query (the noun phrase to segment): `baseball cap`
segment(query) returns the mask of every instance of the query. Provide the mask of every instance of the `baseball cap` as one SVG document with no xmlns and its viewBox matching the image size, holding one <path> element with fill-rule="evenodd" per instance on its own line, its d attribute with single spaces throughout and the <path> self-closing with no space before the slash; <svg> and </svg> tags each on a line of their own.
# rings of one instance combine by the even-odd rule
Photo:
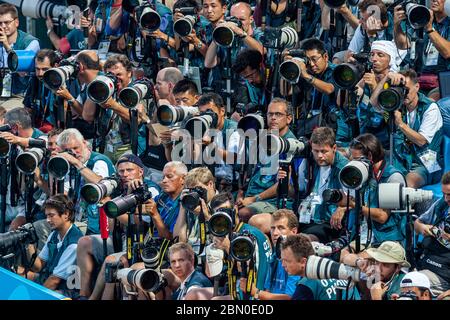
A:
<svg viewBox="0 0 450 320">
<path fill-rule="evenodd" d="M 391 241 L 385 241 L 377 248 L 373 248 L 367 249 L 367 254 L 374 259 L 379 262 L 386 263 L 392 263 L 399 264 L 404 267 L 410 267 L 410 265 L 407 261 L 405 251 L 404 249 L 399 243 Z"/>
<path fill-rule="evenodd" d="M 429 278 L 424 274 L 420 272 L 416 271 L 413 271 L 406 274 L 401 281 L 400 286 L 402 288 L 412 287 L 416 287 L 428 289 L 431 291 L 431 284 Z"/>
<path fill-rule="evenodd" d="M 141 168 L 144 169 L 144 165 L 141 159 L 137 156 L 133 154 L 123 154 L 118 160 L 116 164 L 116 166 L 117 166 L 122 163 L 126 162 L 130 162 L 135 164 Z"/>
<path fill-rule="evenodd" d="M 211 277 L 217 276 L 218 275 L 222 272 L 223 266 L 223 260 L 224 254 L 223 250 L 219 249 L 218 249 L 213 245 L 215 244 L 210 244 L 205 248 L 206 258 L 206 262 L 208 265 Z"/>
</svg>

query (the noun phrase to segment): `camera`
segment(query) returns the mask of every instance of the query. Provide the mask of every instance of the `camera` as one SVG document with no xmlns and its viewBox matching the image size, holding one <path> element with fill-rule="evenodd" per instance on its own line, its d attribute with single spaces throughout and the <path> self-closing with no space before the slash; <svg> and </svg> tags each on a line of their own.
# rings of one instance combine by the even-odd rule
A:
<svg viewBox="0 0 450 320">
<path fill-rule="evenodd" d="M 67 20 L 73 16 L 74 12 L 66 6 L 58 5 L 52 2 L 53 1 L 41 0 L 36 1 L 22 0 L 20 6 L 22 13 L 25 17 L 36 18 L 34 19 L 42 18 L 44 19 L 48 17 L 61 18 Z M 18 6 L 15 0 L 13 4 Z"/>
<path fill-rule="evenodd" d="M 69 58 L 61 61 L 59 67 L 52 68 L 46 71 L 43 76 L 43 81 L 45 86 L 51 90 L 55 91 L 64 86 L 66 81 L 71 77 L 75 77 L 79 71 L 79 65 L 74 55 L 74 57 Z"/>
<path fill-rule="evenodd" d="M 148 5 L 144 5 L 137 8 L 137 15 L 139 18 L 139 23 L 142 29 L 143 29 L 149 32 L 153 32 L 159 29 L 161 23 L 161 19 L 160 15 L 150 6 Z"/>
<path fill-rule="evenodd" d="M 256 131 L 257 132 L 265 128 L 265 120 L 261 113 L 257 112 L 258 113 L 254 113 L 248 114 L 241 118 L 238 123 L 238 129 L 242 129 L 245 132 L 252 129 Z"/>
<path fill-rule="evenodd" d="M 427 25 L 431 18 L 430 12 L 426 6 L 418 4 L 414 1 L 407 0 L 402 3 L 403 10 L 404 10 L 407 17 L 407 20 L 411 27 L 415 29 L 419 29 L 423 28 Z"/>
<path fill-rule="evenodd" d="M 130 211 L 131 209 L 143 204 L 152 198 L 152 194 L 146 184 L 144 184 L 138 188 L 128 195 L 124 196 L 119 196 L 105 203 L 104 208 L 106 215 L 110 218 L 115 218 Z"/>
<path fill-rule="evenodd" d="M 95 204 L 105 197 L 111 196 L 117 189 L 120 184 L 120 179 L 114 176 L 113 177 L 105 178 L 101 180 L 97 183 L 87 183 L 81 187 L 80 193 L 83 199 L 89 204 Z"/>
<path fill-rule="evenodd" d="M 246 262 L 252 259 L 254 255 L 255 251 L 256 244 L 256 240 L 252 234 L 247 231 L 245 231 L 239 234 L 238 234 L 231 240 L 230 245 L 230 257 L 234 260 L 241 262 Z"/>
<path fill-rule="evenodd" d="M 321 257 L 328 256 L 332 255 L 340 251 L 349 244 L 348 239 L 344 236 L 339 238 L 338 239 L 325 244 L 318 242 L 312 241 L 311 243 L 315 252 L 316 255 Z"/>
<path fill-rule="evenodd" d="M 353 54 L 354 62 L 350 63 L 344 63 L 339 65 L 334 69 L 332 73 L 332 77 L 334 81 L 338 88 L 343 89 L 353 89 L 363 77 L 364 73 L 369 72 L 371 68 L 371 64 L 369 61 L 369 53 L 360 53 L 358 54 Z"/>
<path fill-rule="evenodd" d="M 402 107 L 405 96 L 407 95 L 409 91 L 407 87 L 403 84 L 396 86 L 391 86 L 389 82 L 386 82 L 383 90 L 381 90 L 378 96 L 378 104 L 384 111 L 389 112 L 393 112 L 397 110 Z"/>
<path fill-rule="evenodd" d="M 258 112 L 258 111 L 263 109 L 263 106 L 252 102 L 246 104 L 242 103 L 238 103 L 236 104 L 235 111 L 241 115 L 245 115 Z"/>
<path fill-rule="evenodd" d="M 223 237 L 229 234 L 233 231 L 234 227 L 235 212 L 234 208 L 218 208 L 212 215 L 208 223 L 210 233 L 215 236 L 219 237 Z"/>
<path fill-rule="evenodd" d="M 293 84 L 298 83 L 301 73 L 300 67 L 293 60 L 298 60 L 306 63 L 307 59 L 305 54 L 303 50 L 299 49 L 291 50 L 287 53 L 293 56 L 292 60 L 287 60 L 281 63 L 279 68 L 280 76 L 288 82 Z"/>
<path fill-rule="evenodd" d="M 217 45 L 224 47 L 228 47 L 232 46 L 235 37 L 234 33 L 229 27 L 225 26 L 220 26 L 220 25 L 214 29 L 212 35 L 213 39 Z M 238 18 L 231 16 L 225 18 L 225 21 L 234 23 L 237 27 L 242 28 L 242 23 Z"/>
<path fill-rule="evenodd" d="M 153 86 L 150 80 L 146 78 L 142 78 L 133 82 L 133 84 L 128 87 L 124 88 L 119 92 L 118 99 L 121 105 L 127 108 L 135 108 L 139 103 L 143 99 L 149 99 L 152 93 L 152 88 Z"/>
<path fill-rule="evenodd" d="M 7 233 L 0 234 L 0 255 L 3 255 L 9 253 L 13 250 L 19 245 L 25 245 L 35 243 L 39 240 L 38 239 L 34 228 L 31 223 L 27 223 L 16 230 L 7 232 Z"/>
<path fill-rule="evenodd" d="M 351 6 L 355 7 L 359 5 L 360 0 L 325 0 L 324 2 L 328 7 L 333 8 L 338 8 L 340 7 L 347 2 L 348 5 Z"/>
<path fill-rule="evenodd" d="M 193 15 L 185 15 L 184 17 L 174 22 L 173 27 L 175 33 L 182 37 L 188 36 L 191 32 L 198 20 L 198 17 Z"/>
<path fill-rule="evenodd" d="M 32 148 L 20 154 L 16 158 L 15 163 L 19 171 L 27 175 L 33 174 L 36 169 L 42 161 L 46 153 L 44 149 L 40 148 Z"/>
<path fill-rule="evenodd" d="M 428 200 L 432 200 L 433 196 L 433 192 L 431 191 L 404 187 L 402 183 L 380 183 L 378 186 L 378 196 L 379 208 L 386 209 L 405 209 L 408 204 L 411 206 L 417 203 L 424 202 Z"/>
<path fill-rule="evenodd" d="M 134 270 L 130 268 L 123 268 L 117 272 L 117 278 L 121 281 L 124 286 L 133 287 L 137 287 L 143 291 L 150 292 L 156 292 L 161 290 L 167 285 L 167 281 L 162 274 L 157 271 L 150 269 L 146 269 Z M 128 289 L 126 293 L 130 293 Z"/>
<path fill-rule="evenodd" d="M 305 270 L 306 278 L 319 280 L 326 279 L 332 279 L 349 280 L 356 282 L 367 279 L 367 276 L 358 269 L 339 263 L 327 258 L 312 255 L 308 257 Z"/>
<path fill-rule="evenodd" d="M 372 169 L 369 160 L 365 158 L 357 160 L 353 160 L 349 162 L 343 167 L 339 173 L 339 180 L 342 186 L 348 189 L 354 190 L 358 190 L 362 188 L 367 182 L 371 176 Z"/>
<path fill-rule="evenodd" d="M 199 112 L 197 107 L 171 106 L 173 105 L 161 105 L 157 110 L 157 118 L 159 123 L 166 126 L 173 125 L 179 122 L 186 120 L 190 116 L 197 114 Z"/>
<path fill-rule="evenodd" d="M 174 13 L 177 12 L 177 11 L 186 16 L 187 15 L 196 15 L 197 13 L 197 9 L 194 7 L 182 7 L 174 10 Z"/>
<path fill-rule="evenodd" d="M 118 79 L 114 74 L 110 73 L 106 73 L 105 75 L 101 75 L 97 76 L 95 80 L 88 84 L 87 89 L 87 95 L 89 99 L 96 103 L 100 104 L 105 102 L 113 95 L 117 88 Z"/>
<path fill-rule="evenodd" d="M 71 166 L 69 162 L 64 158 L 60 156 L 54 156 L 49 159 L 49 160 L 47 164 L 47 169 L 50 175 L 51 175 L 58 180 L 62 180 L 69 174 Z M 71 152 L 67 152 L 70 154 L 74 156 Z"/>
<path fill-rule="evenodd" d="M 188 131 L 191 136 L 195 139 L 201 139 L 209 129 L 213 129 L 217 128 L 218 120 L 218 115 L 214 111 L 210 110 L 205 110 L 207 111 L 202 112 L 198 115 L 191 118 L 186 121 L 184 125 L 184 129 Z"/>
<path fill-rule="evenodd" d="M 11 72 L 26 72 L 30 73 L 35 71 L 35 57 L 36 53 L 31 50 L 13 50 L 8 54 L 7 61 L 7 65 Z"/>
<path fill-rule="evenodd" d="M 291 27 L 281 27 L 283 28 L 269 27 L 267 26 L 264 31 L 262 38 L 262 43 L 264 47 L 277 49 L 292 48 L 296 46 L 298 42 L 298 35 L 296 30 Z"/>
<path fill-rule="evenodd" d="M 342 192 L 338 189 L 325 189 L 322 194 L 322 198 L 325 203 L 336 204 L 340 202 L 343 198 L 343 196 Z"/>
<path fill-rule="evenodd" d="M 181 199 L 181 203 L 186 210 L 188 210 L 192 211 L 198 206 L 201 204 L 200 199 L 203 199 L 207 204 L 207 191 L 205 188 L 199 187 L 193 187 L 195 188 L 190 188 L 188 192 L 184 193 L 183 197 Z"/>
<path fill-rule="evenodd" d="M 299 140 L 291 138 L 286 139 L 278 136 L 274 134 L 268 134 L 262 146 L 265 150 L 268 157 L 279 154 L 286 154 L 289 156 L 294 156 L 298 155 L 305 149 L 307 145 L 307 141 L 304 139 L 299 139 Z"/>
<path fill-rule="evenodd" d="M 149 237 L 147 241 L 145 243 L 142 250 L 141 255 L 142 260 L 144 263 L 146 269 L 159 269 L 160 267 L 161 253 L 160 255 L 161 241 L 159 241 L 163 239 L 157 239 Z"/>
</svg>

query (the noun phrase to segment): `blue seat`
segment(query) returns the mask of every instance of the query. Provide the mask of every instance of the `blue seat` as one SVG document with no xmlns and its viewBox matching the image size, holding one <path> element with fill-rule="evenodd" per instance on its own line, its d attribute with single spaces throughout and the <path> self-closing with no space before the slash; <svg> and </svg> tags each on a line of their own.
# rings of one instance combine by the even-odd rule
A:
<svg viewBox="0 0 450 320">
<path fill-rule="evenodd" d="M 450 171 L 450 137 L 444 135 L 443 140 L 443 146 L 444 164 L 444 168 L 443 173 Z M 437 200 L 438 199 L 442 197 L 441 183 L 436 183 L 438 184 L 428 185 L 423 187 L 424 190 L 429 190 L 433 191 L 434 196 Z"/>
</svg>

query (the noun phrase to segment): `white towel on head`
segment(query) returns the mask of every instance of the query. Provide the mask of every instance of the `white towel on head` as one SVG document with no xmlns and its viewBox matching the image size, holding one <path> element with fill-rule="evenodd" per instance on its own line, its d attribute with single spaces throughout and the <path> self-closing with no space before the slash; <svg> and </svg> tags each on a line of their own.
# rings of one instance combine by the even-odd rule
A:
<svg viewBox="0 0 450 320">
<path fill-rule="evenodd" d="M 389 67 L 390 65 L 390 70 L 394 72 L 398 72 L 399 71 L 399 67 L 401 63 L 405 57 L 407 52 L 407 50 L 401 50 L 397 48 L 395 42 L 393 41 L 380 40 L 372 42 L 371 50 L 379 50 L 389 55 L 390 56 L 390 60 Z"/>
</svg>

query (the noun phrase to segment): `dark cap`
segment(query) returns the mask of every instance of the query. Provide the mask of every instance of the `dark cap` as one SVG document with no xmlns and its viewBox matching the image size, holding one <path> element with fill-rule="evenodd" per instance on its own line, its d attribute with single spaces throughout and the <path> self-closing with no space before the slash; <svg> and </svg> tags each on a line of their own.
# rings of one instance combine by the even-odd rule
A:
<svg viewBox="0 0 450 320">
<path fill-rule="evenodd" d="M 116 165 L 117 166 L 122 163 L 126 162 L 130 162 L 135 164 L 141 168 L 144 169 L 144 165 L 141 159 L 137 156 L 133 154 L 125 154 L 121 156 L 117 162 Z"/>
</svg>

